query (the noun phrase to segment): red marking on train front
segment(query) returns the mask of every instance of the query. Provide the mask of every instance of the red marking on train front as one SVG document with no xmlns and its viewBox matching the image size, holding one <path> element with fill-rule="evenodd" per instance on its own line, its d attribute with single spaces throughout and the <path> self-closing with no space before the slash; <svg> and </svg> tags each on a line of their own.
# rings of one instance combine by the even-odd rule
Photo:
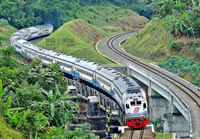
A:
<svg viewBox="0 0 200 139">
<path fill-rule="evenodd" d="M 135 107 L 134 112 L 134 113 L 138 113 L 140 108 L 141 107 Z"/>
</svg>

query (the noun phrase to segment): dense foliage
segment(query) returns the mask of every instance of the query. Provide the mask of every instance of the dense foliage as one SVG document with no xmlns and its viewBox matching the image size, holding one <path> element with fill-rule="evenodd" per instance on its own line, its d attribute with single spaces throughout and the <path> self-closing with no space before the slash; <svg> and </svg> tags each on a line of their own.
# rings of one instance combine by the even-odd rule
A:
<svg viewBox="0 0 200 139">
<path fill-rule="evenodd" d="M 0 0 L 0 19 L 2 18 L 6 19 L 4 23 L 4 24 L 8 21 L 9 24 L 19 29 L 22 28 L 33 26 L 41 24 L 49 23 L 53 24 L 56 29 L 66 22 L 77 18 L 77 13 L 84 9 L 80 8 L 83 6 L 98 5 L 102 5 L 107 6 L 113 4 L 123 8 L 129 8 L 140 14 L 145 16 L 149 18 L 151 18 L 152 14 L 153 14 L 151 5 L 148 5 L 148 3 L 144 1 L 132 0 L 97 0 L 94 1 L 80 0 L 33 0 L 35 1 L 27 0 L 21 1 L 17 0 Z M 0 26 L 2 23 L 1 22 L 0 20 Z"/>
<path fill-rule="evenodd" d="M 176 35 L 185 35 L 189 36 L 196 37 L 200 36 L 200 27 L 199 29 L 200 22 L 199 18 L 200 8 L 200 1 L 198 0 L 192 0 L 188 1 L 184 0 L 175 0 L 177 1 L 171 0 L 159 0 L 157 1 L 153 1 L 152 3 L 153 7 L 153 11 L 160 17 L 162 18 L 166 18 L 168 23 L 169 30 L 172 30 L 172 34 L 173 33 Z"/>
<path fill-rule="evenodd" d="M 15 56 L 19 54 L 15 54 L 14 50 L 11 46 L 5 49 L 1 49 L 0 54 L 0 59 L 1 63 L 0 68 L 0 117 L 4 116 L 6 121 L 10 124 L 12 128 L 20 132 L 24 138 L 30 138 L 28 139 L 37 138 L 66 138 L 77 137 L 87 139 L 93 138 L 94 139 L 99 137 L 91 133 L 91 129 L 89 124 L 83 125 L 82 129 L 77 129 L 74 131 L 66 130 L 71 118 L 77 120 L 73 113 L 78 113 L 79 108 L 77 104 L 70 99 L 77 98 L 81 96 L 75 96 L 71 97 L 68 95 L 69 89 L 67 89 L 67 82 L 62 78 L 63 74 L 56 69 L 59 68 L 59 64 L 55 64 L 46 66 L 42 66 L 40 60 L 36 59 L 28 66 L 19 65 L 11 56 Z M 7 63 L 3 63 L 3 60 L 7 59 Z M 8 138 L 7 134 L 2 135 L 6 138 Z M 78 130 L 79 134 L 76 134 Z"/>
<path fill-rule="evenodd" d="M 181 69 L 179 70 L 181 71 L 179 76 L 188 80 L 195 85 L 199 86 L 200 76 L 200 63 L 195 61 L 193 58 L 188 58 L 185 56 L 180 57 L 178 56 L 171 56 L 167 55 L 167 57 L 168 61 L 164 63 L 160 63 L 159 66 L 169 71 L 173 72 L 173 69 L 177 68 Z"/>
<path fill-rule="evenodd" d="M 112 4 L 114 4 L 122 8 L 128 8 L 139 14 L 148 18 L 149 19 L 151 19 L 154 14 L 152 10 L 153 6 L 151 3 L 153 2 L 150 0 L 144 0 L 146 1 L 140 0 L 90 0 L 92 1 L 84 0 L 80 0 L 80 5 L 84 6 L 93 5 L 101 5 L 106 6 L 111 3 Z"/>
<path fill-rule="evenodd" d="M 148 125 L 153 124 L 155 132 L 158 133 L 163 133 L 164 121 L 162 118 L 163 117 L 158 117 L 160 118 L 156 118 L 155 120 L 148 121 L 150 122 L 147 124 L 150 124 Z"/>
</svg>

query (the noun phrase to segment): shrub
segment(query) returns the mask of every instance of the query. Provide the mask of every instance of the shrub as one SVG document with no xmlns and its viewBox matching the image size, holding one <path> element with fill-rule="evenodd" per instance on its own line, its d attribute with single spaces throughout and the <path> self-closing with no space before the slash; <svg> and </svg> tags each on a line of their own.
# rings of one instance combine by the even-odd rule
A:
<svg viewBox="0 0 200 139">
<path fill-rule="evenodd" d="M 185 77 L 183 73 L 181 71 L 179 76 L 182 78 L 184 78 Z"/>
<path fill-rule="evenodd" d="M 113 32 L 117 32 L 122 30 L 119 28 L 114 28 L 110 31 Z"/>
<path fill-rule="evenodd" d="M 72 16 L 76 19 L 78 19 L 78 16 L 75 14 Z"/>
<path fill-rule="evenodd" d="M 192 73 L 191 76 L 192 81 L 193 80 L 196 80 L 197 76 L 196 73 Z"/>
<path fill-rule="evenodd" d="M 71 138 L 76 139 L 99 139 L 99 136 L 95 136 L 95 134 L 91 132 L 91 128 L 90 124 L 86 123 L 82 125 L 81 128 L 77 128 L 73 131 L 67 130 L 60 128 L 53 128 L 49 130 L 50 134 L 40 134 L 39 132 L 39 137 L 42 139 L 56 139 L 54 138 L 63 139 L 73 139 Z"/>
<path fill-rule="evenodd" d="M 199 85 L 199 84 L 197 80 L 189 82 L 193 84 L 197 86 Z"/>
<path fill-rule="evenodd" d="M 187 72 L 191 71 L 191 67 L 187 66 L 189 67 L 183 67 L 183 69 L 182 70 L 186 72 Z"/>
<path fill-rule="evenodd" d="M 119 9 L 117 8 L 115 8 L 115 11 L 119 11 Z"/>
<path fill-rule="evenodd" d="M 189 45 L 190 47 L 194 47 L 196 43 L 197 44 L 198 43 L 194 40 L 189 40 Z"/>
<path fill-rule="evenodd" d="M 200 47 L 198 48 L 196 48 L 196 54 L 200 56 Z"/>
<path fill-rule="evenodd" d="M 91 24 L 94 22 L 91 20 L 87 20 L 88 23 Z"/>
<path fill-rule="evenodd" d="M 153 124 L 155 128 L 155 131 L 158 132 L 162 133 L 163 132 L 163 128 L 164 120 L 162 120 L 162 117 L 158 117 L 160 118 L 156 118 L 154 122 L 153 120 L 149 121 L 148 125 L 149 124 Z"/>
<path fill-rule="evenodd" d="M 185 43 L 179 43 L 173 42 L 170 47 L 171 50 L 179 50 L 177 51 L 181 50 L 184 44 Z"/>
<path fill-rule="evenodd" d="M 0 26 L 5 25 L 9 24 L 8 23 L 8 21 L 2 18 L 1 20 L 0 18 Z"/>
</svg>

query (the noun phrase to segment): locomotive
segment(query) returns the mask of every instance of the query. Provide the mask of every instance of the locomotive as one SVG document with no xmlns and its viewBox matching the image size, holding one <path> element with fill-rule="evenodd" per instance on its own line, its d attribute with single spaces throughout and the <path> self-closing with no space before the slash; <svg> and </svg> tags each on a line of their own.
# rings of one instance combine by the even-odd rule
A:
<svg viewBox="0 0 200 139">
<path fill-rule="evenodd" d="M 53 26 L 49 24 L 47 25 L 41 25 L 22 29 L 12 34 L 10 40 L 10 45 L 17 51 L 21 54 L 31 59 L 40 59 L 42 63 L 47 65 L 59 62 L 60 66 L 59 71 L 63 72 L 78 78 L 92 84 L 97 87 L 103 90 L 115 100 L 120 108 L 125 112 L 126 121 L 127 125 L 131 128 L 142 128 L 146 126 L 148 122 L 147 102 L 144 90 L 131 78 L 124 75 L 111 68 L 80 58 L 51 50 L 44 48 L 27 41 L 33 38 L 39 37 L 53 33 Z"/>
</svg>

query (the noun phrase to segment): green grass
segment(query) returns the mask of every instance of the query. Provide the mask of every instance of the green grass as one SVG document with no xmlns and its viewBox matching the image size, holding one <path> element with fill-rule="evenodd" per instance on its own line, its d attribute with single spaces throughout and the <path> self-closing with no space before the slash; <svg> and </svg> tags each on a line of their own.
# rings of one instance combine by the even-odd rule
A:
<svg viewBox="0 0 200 139">
<path fill-rule="evenodd" d="M 164 59 L 166 54 L 162 52 L 167 44 L 165 44 L 166 42 L 166 34 L 159 28 L 161 27 L 167 34 L 171 34 L 165 30 L 167 30 L 165 26 L 164 21 L 160 20 L 161 21 L 152 20 L 145 28 L 136 33 L 132 36 L 122 45 L 125 50 L 131 54 L 137 57 L 139 57 L 143 59 L 150 59 L 151 61 L 155 61 L 159 62 L 163 60 Z"/>
<path fill-rule="evenodd" d="M 93 46 L 94 42 L 94 39 L 97 38 L 100 40 L 102 38 L 109 36 L 105 31 L 93 25 L 91 25 L 80 19 L 76 20 L 73 20 L 69 22 L 66 23 L 49 36 L 46 38 L 55 38 L 55 40 L 58 40 L 59 38 L 60 42 L 63 38 L 71 38 L 75 39 L 74 43 L 71 46 L 67 45 L 66 46 L 61 43 L 60 44 L 56 44 L 56 46 L 49 45 L 48 47 L 46 44 L 46 39 L 44 39 L 41 41 L 37 43 L 39 45 L 49 49 L 52 49 L 59 52 L 67 53 L 67 54 L 83 58 L 102 64 L 109 64 L 113 63 L 111 62 L 99 54 L 95 51 L 95 47 Z"/>
<path fill-rule="evenodd" d="M 4 120 L 2 116 L 0 116 L 0 124 L 1 122 L 0 127 L 0 139 L 18 139 L 22 138 L 20 133 L 12 129 Z"/>
<path fill-rule="evenodd" d="M 9 45 L 10 41 L 10 37 L 13 33 L 17 31 L 17 29 L 9 25 L 2 25 L 4 26 L 0 26 L 0 36 L 5 38 L 7 40 L 2 41 L 2 44 L 5 48 L 5 46 Z"/>
<path fill-rule="evenodd" d="M 125 17 L 119 18 L 119 20 L 115 23 L 114 27 L 120 27 L 124 29 L 122 30 L 130 31 L 135 30 L 137 25 L 142 24 L 145 22 L 146 22 L 150 21 L 145 17 L 141 16 L 128 16 L 130 17 Z"/>
<path fill-rule="evenodd" d="M 80 9 L 76 14 L 77 18 L 80 18 L 86 21 L 88 21 L 94 25 L 98 27 L 107 26 L 107 25 L 111 25 L 117 22 L 118 19 L 122 17 L 133 16 L 140 16 L 131 10 L 127 9 L 123 9 L 119 7 L 113 5 L 109 5 L 107 6 L 85 6 Z"/>
<path fill-rule="evenodd" d="M 172 139 L 172 134 L 164 133 L 157 133 L 156 135 L 156 139 Z"/>
</svg>

